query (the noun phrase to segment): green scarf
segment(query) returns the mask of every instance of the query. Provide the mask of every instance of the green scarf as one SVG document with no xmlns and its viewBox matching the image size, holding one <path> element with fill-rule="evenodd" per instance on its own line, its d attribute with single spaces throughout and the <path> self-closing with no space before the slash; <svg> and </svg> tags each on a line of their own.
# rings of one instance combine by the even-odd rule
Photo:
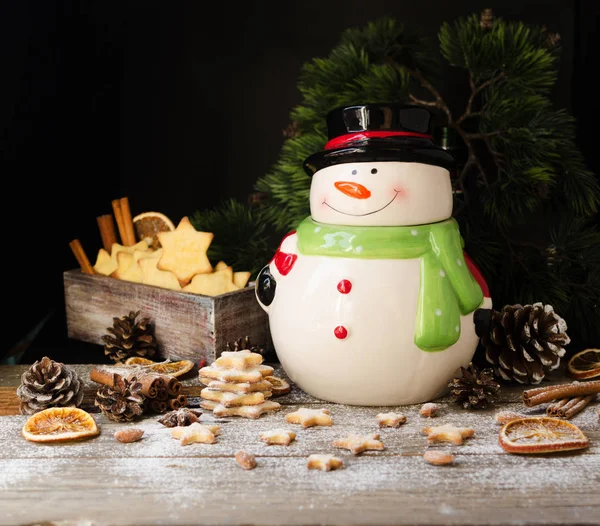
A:
<svg viewBox="0 0 600 526">
<path fill-rule="evenodd" d="M 441 351 L 456 343 L 460 336 L 460 317 L 474 311 L 482 304 L 483 293 L 467 267 L 463 254 L 463 241 L 460 235 L 457 222 L 453 218 L 437 223 L 416 226 L 354 227 L 318 223 L 308 217 L 299 224 L 297 231 L 299 252 L 304 255 L 369 259 L 406 259 L 421 258 L 421 278 L 414 341 L 419 348 L 425 351 Z"/>
</svg>

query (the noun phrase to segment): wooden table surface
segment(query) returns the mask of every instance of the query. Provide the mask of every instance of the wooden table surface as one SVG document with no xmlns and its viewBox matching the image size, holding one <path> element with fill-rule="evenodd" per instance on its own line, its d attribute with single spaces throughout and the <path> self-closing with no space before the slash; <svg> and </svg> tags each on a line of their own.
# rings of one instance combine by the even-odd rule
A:
<svg viewBox="0 0 600 526">
<path fill-rule="evenodd" d="M 83 524 L 87 525 L 190 524 L 231 525 L 455 525 L 545 524 L 576 525 L 600 524 L 600 428 L 597 415 L 598 401 L 572 420 L 590 437 L 591 448 L 578 452 L 539 456 L 519 456 L 505 453 L 497 443 L 499 426 L 493 417 L 499 410 L 513 410 L 528 414 L 542 414 L 543 408 L 524 409 L 520 399 L 522 387 L 503 387 L 501 400 L 489 410 L 467 411 L 442 398 L 440 415 L 432 420 L 419 416 L 419 405 L 395 408 L 353 407 L 322 403 L 294 388 L 291 393 L 277 399 L 282 405 L 281 411 L 253 420 L 237 418 L 220 419 L 221 433 L 216 444 L 181 445 L 152 415 L 133 424 L 146 430 L 142 441 L 125 445 L 114 440 L 114 431 L 125 426 L 94 413 L 102 434 L 84 442 L 57 445 L 29 443 L 19 433 L 27 417 L 19 415 L 15 391 L 25 366 L 1 366 L 0 373 L 0 489 L 0 524 Z M 428 446 L 421 427 L 446 423 L 473 428 L 476 435 L 461 446 L 434 446 L 455 452 L 456 460 L 453 466 L 431 466 L 421 458 Z M 332 447 L 332 441 L 352 432 L 364 434 L 379 432 L 375 415 L 395 409 L 407 415 L 407 423 L 399 428 L 379 431 L 386 449 L 354 456 L 349 451 Z M 329 408 L 334 426 L 304 429 L 284 422 L 284 415 L 300 407 Z M 307 456 L 314 453 L 334 453 L 343 459 L 346 468 L 328 473 L 306 469 Z M 268 446 L 259 439 L 260 432 L 284 426 L 297 432 L 297 440 L 288 446 Z M 96 384 L 89 382 L 90 364 L 73 366 L 87 382 L 83 409 L 91 410 Z M 181 378 L 192 407 L 199 404 L 199 385 L 195 374 Z M 257 456 L 256 469 L 244 472 L 233 459 L 240 448 Z M 201 416 L 206 423 L 216 420 L 210 413 Z"/>
</svg>

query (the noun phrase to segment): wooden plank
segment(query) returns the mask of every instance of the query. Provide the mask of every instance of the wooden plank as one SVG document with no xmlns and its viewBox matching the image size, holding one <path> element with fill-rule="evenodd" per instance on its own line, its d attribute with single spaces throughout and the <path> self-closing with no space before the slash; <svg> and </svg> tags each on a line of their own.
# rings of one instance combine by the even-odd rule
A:
<svg viewBox="0 0 600 526">
<path fill-rule="evenodd" d="M 591 446 L 584 451 L 542 456 L 509 455 L 498 446 L 495 413 L 503 409 L 541 415 L 542 407 L 525 409 L 520 399 L 521 386 L 503 388 L 501 402 L 486 410 L 466 411 L 442 397 L 439 416 L 430 419 L 419 416 L 420 404 L 395 408 L 407 416 L 407 423 L 397 429 L 378 429 L 376 415 L 391 408 L 357 407 L 323 403 L 294 388 L 290 394 L 276 399 L 283 405 L 280 411 L 254 420 L 237 418 L 217 419 L 208 411 L 200 420 L 221 425 L 221 433 L 216 444 L 183 446 L 151 415 L 131 424 L 118 424 L 94 413 L 102 433 L 98 437 L 78 443 L 51 445 L 29 443 L 19 433 L 27 417 L 20 415 L 0 418 L 0 524 L 33 524 L 64 521 L 80 524 L 101 524 L 322 525 L 435 525 L 458 524 L 482 526 L 504 524 L 543 525 L 600 525 L 600 430 L 594 405 L 572 419 L 591 439 Z M 461 446 L 440 445 L 428 446 L 422 427 L 447 423 L 473 428 L 476 435 Z M 332 441 L 349 433 L 369 434 L 378 431 L 387 449 L 355 455 L 333 446 Z M 330 427 L 303 428 L 285 422 L 285 415 L 303 406 L 328 408 L 335 423 Z M 345 469 L 327 473 L 307 470 L 306 459 L 312 453 L 334 453 L 345 461 Z M 260 432 L 281 427 L 295 430 L 298 438 L 289 446 L 269 446 L 260 441 Z M 437 467 L 426 464 L 421 456 L 429 446 L 451 451 L 457 456 L 454 466 Z M 26 366 L 0 367 L 0 391 L 15 389 Z M 141 441 L 131 444 L 119 444 L 113 437 L 115 430 L 130 426 L 141 427 L 146 433 Z M 240 448 L 256 455 L 259 464 L 253 471 L 242 471 L 233 458 Z M 74 365 L 80 375 L 86 382 L 92 365 Z M 182 382 L 189 389 L 201 388 L 195 374 Z M 279 365 L 275 364 L 277 375 L 285 376 Z"/>
<path fill-rule="evenodd" d="M 150 415 L 131 424 L 122 424 L 109 421 L 104 415 L 94 414 L 102 433 L 97 438 L 66 447 L 46 447 L 26 441 L 20 437 L 20 430 L 27 417 L 19 416 L 2 417 L 3 432 L 0 436 L 0 458 L 59 458 L 87 456 L 97 458 L 117 458 L 127 452 L 127 456 L 149 458 L 158 455 L 162 458 L 213 457 L 233 457 L 240 447 L 255 455 L 291 457 L 306 456 L 313 453 L 335 453 L 343 456 L 349 454 L 347 450 L 332 447 L 332 442 L 351 433 L 368 434 L 379 433 L 386 450 L 365 452 L 362 456 L 375 457 L 385 456 L 422 455 L 429 445 L 422 431 L 423 426 L 451 424 L 474 429 L 476 435 L 459 446 L 439 444 L 434 447 L 452 451 L 460 461 L 465 456 L 477 455 L 483 457 L 506 455 L 497 441 L 500 426 L 494 420 L 495 409 L 473 412 L 458 412 L 450 406 L 443 407 L 440 417 L 429 419 L 419 416 L 419 406 L 404 406 L 403 412 L 407 417 L 407 423 L 396 429 L 378 429 L 376 417 L 381 408 L 353 408 L 331 404 L 319 405 L 328 409 L 333 419 L 333 426 L 305 428 L 285 422 L 285 415 L 298 409 L 300 405 L 283 405 L 279 412 L 263 416 L 257 420 L 232 417 L 217 419 L 209 411 L 202 415 L 201 422 L 220 425 L 221 433 L 216 444 L 184 447 L 170 437 L 170 430 L 157 421 L 158 416 Z M 592 446 L 575 456 L 600 456 L 600 429 L 593 407 L 573 418 L 572 422 L 580 427 L 592 442 Z M 277 428 L 285 428 L 296 432 L 296 440 L 287 447 L 269 446 L 260 440 L 260 432 Z M 115 430 L 132 426 L 146 430 L 144 440 L 127 446 L 116 444 L 113 438 Z M 502 409 L 518 409 L 517 404 L 505 404 Z"/>
<path fill-rule="evenodd" d="M 131 311 L 141 311 L 141 316 L 148 316 L 154 321 L 159 353 L 162 358 L 179 359 L 188 359 L 198 363 L 203 360 L 211 364 L 224 349 L 224 344 L 227 337 L 251 336 L 251 341 L 271 346 L 267 316 L 256 301 L 254 289 L 250 287 L 215 298 L 197 294 L 186 293 L 148 285 L 134 283 L 99 275 L 88 275 L 78 270 L 71 270 L 64 273 L 64 285 L 68 336 L 74 339 L 102 345 L 101 338 L 112 324 L 113 317 L 123 316 Z"/>
<path fill-rule="evenodd" d="M 442 468 L 425 465 L 420 457 L 344 457 L 346 469 L 326 473 L 306 470 L 306 458 L 260 457 L 256 470 L 242 471 L 231 458 L 203 458 L 167 459 L 158 457 L 141 460 L 137 458 L 102 459 L 92 458 L 27 459 L 0 459 L 2 480 L 0 524 L 36 524 L 46 521 L 88 521 L 92 524 L 133 525 L 141 524 L 346 525 L 431 525 L 460 524 L 464 525 L 501 524 L 538 525 L 598 524 L 600 501 L 598 490 L 599 457 L 572 457 L 567 473 L 557 473 L 561 462 L 541 458 L 493 457 L 483 464 L 480 456 L 465 457 L 462 463 L 450 468 Z"/>
</svg>

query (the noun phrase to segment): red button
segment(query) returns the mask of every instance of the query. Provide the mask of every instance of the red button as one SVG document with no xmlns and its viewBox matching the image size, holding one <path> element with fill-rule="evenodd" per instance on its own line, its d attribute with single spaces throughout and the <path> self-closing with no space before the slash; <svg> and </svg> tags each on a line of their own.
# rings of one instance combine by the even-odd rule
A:
<svg viewBox="0 0 600 526">
<path fill-rule="evenodd" d="M 347 337 L 348 333 L 347 329 L 343 326 L 339 326 L 334 329 L 334 333 L 337 338 L 340 339 L 344 339 Z"/>
<path fill-rule="evenodd" d="M 347 294 L 351 291 L 352 287 L 352 285 L 350 281 L 345 279 L 339 282 L 337 286 L 338 291 L 343 294 Z"/>
</svg>

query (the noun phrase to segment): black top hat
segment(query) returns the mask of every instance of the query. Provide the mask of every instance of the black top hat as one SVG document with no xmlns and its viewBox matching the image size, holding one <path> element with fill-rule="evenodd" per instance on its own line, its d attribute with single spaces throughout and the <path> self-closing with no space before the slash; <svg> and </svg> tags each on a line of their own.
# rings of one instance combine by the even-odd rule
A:
<svg viewBox="0 0 600 526">
<path fill-rule="evenodd" d="M 329 112 L 326 117 L 328 136 L 329 140 L 322 151 L 309 156 L 304 162 L 304 169 L 310 177 L 317 171 L 328 166 L 342 163 L 392 161 L 415 162 L 440 166 L 449 170 L 454 166 L 454 160 L 451 154 L 436 145 L 433 139 L 431 127 L 431 112 L 424 107 L 394 104 L 379 103 L 339 107 Z"/>
</svg>

